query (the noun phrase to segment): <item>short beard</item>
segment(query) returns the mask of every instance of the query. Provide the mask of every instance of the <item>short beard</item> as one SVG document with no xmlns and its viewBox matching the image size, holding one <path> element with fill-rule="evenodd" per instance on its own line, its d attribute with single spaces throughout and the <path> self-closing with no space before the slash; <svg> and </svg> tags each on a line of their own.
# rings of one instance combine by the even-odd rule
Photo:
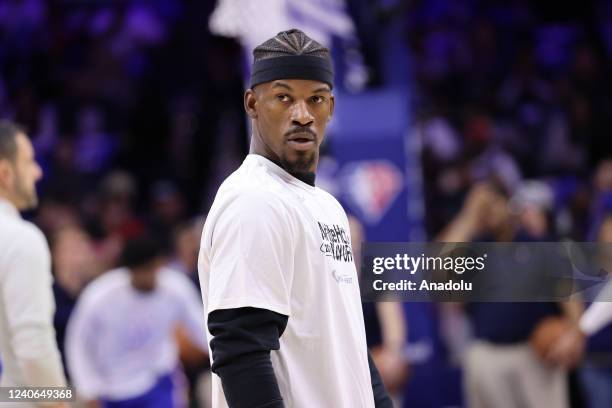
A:
<svg viewBox="0 0 612 408">
<path fill-rule="evenodd" d="M 14 192 L 16 198 L 21 205 L 20 206 L 22 210 L 30 210 L 36 208 L 38 204 L 38 198 L 37 193 L 35 189 L 31 192 L 26 189 L 23 182 L 20 174 L 16 172 Z"/>
<path fill-rule="evenodd" d="M 317 155 L 313 153 L 312 155 L 307 155 L 305 154 L 299 157 L 298 160 L 292 162 L 288 161 L 284 158 L 280 158 L 280 166 L 293 176 L 303 181 L 312 179 L 312 182 L 314 182 L 314 172 L 311 170 L 316 162 Z"/>
</svg>

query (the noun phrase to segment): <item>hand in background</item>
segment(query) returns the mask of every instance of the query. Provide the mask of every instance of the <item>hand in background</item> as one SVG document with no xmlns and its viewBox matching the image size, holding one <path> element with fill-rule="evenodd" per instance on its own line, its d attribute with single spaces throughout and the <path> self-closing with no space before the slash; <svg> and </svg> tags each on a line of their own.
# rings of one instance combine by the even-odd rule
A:
<svg viewBox="0 0 612 408">
<path fill-rule="evenodd" d="M 583 357 L 586 343 L 585 336 L 576 325 L 572 325 L 562 333 L 552 346 L 550 350 L 545 357 L 545 360 L 555 365 L 568 369 L 575 367 Z"/>
<path fill-rule="evenodd" d="M 407 380 L 409 372 L 409 367 L 402 353 L 402 349 L 393 349 L 385 346 L 376 348 L 372 352 L 372 357 L 387 391 L 392 394 L 400 390 Z"/>
</svg>

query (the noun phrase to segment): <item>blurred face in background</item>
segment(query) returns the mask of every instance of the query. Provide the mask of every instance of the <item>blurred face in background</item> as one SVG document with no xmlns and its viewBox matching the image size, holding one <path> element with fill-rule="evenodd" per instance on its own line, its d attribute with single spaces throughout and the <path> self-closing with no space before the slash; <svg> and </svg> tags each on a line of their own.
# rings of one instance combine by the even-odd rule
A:
<svg viewBox="0 0 612 408">
<path fill-rule="evenodd" d="M 508 201 L 506 197 L 499 193 L 495 193 L 490 196 L 489 201 L 483 210 L 482 220 L 485 224 L 486 230 L 494 234 L 506 227 L 511 220 L 510 213 L 508 207 Z"/>
<path fill-rule="evenodd" d="M 534 205 L 528 205 L 523 210 L 520 216 L 522 229 L 523 228 L 530 236 L 538 238 L 545 237 L 548 233 L 548 220 L 546 212 L 542 209 Z"/>
<path fill-rule="evenodd" d="M 594 179 L 594 183 L 596 188 L 599 192 L 612 191 L 612 160 L 603 160 L 599 165 L 596 171 Z"/>
<path fill-rule="evenodd" d="M 159 256 L 141 266 L 130 268 L 132 285 L 137 291 L 144 292 L 151 292 L 155 290 L 157 283 L 157 278 L 160 268 L 164 265 L 166 261 L 164 257 Z"/>
<path fill-rule="evenodd" d="M 262 155 L 278 164 L 291 174 L 301 174 L 314 173 L 318 162 L 320 146 L 323 142 L 325 130 L 334 108 L 334 98 L 328 85 L 318 80 L 277 80 L 257 85 L 254 89 L 247 90 L 244 101 L 246 111 L 253 120 L 253 139 L 251 143 L 251 152 Z"/>
<path fill-rule="evenodd" d="M 5 159 L 0 162 L 0 167 L 2 182 L 2 189 L 7 199 L 20 210 L 27 210 L 35 208 L 38 203 L 38 198 L 35 185 L 37 181 L 41 179 L 42 175 L 42 171 L 35 159 L 33 146 L 25 134 L 19 133 L 16 138 L 17 149 L 14 161 Z"/>
<path fill-rule="evenodd" d="M 606 217 L 601 226 L 599 232 L 599 236 L 598 238 L 599 242 L 610 243 L 612 243 L 612 216 L 607 216 L 609 217 Z"/>
<path fill-rule="evenodd" d="M 199 249 L 199 238 L 193 225 L 189 224 L 182 227 L 176 232 L 174 245 L 175 247 L 175 255 L 185 267 L 188 272 L 195 272 L 197 269 L 197 265 Z"/>
<path fill-rule="evenodd" d="M 608 244 L 612 244 L 612 216 L 607 216 L 602 223 L 599 230 L 598 238 L 598 242 Z M 610 273 L 612 272 L 612 253 L 609 249 L 610 245 L 602 245 L 600 248 L 600 259 L 599 261 L 602 269 Z"/>
<path fill-rule="evenodd" d="M 93 248 L 93 244 L 89 235 L 84 230 L 77 226 L 72 226 L 63 228 L 57 231 L 54 236 L 52 249 L 53 257 L 54 273 L 58 284 L 75 297 L 88 282 L 98 275 L 100 268 Z"/>
</svg>

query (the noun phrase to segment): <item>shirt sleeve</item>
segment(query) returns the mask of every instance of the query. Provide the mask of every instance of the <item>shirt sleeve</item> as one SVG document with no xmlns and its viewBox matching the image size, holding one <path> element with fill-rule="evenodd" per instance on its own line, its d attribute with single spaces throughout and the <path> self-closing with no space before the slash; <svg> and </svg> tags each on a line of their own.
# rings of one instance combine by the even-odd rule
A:
<svg viewBox="0 0 612 408">
<path fill-rule="evenodd" d="M 288 316 L 290 315 L 290 291 L 294 270 L 294 240 L 290 214 L 280 200 L 269 192 L 245 192 L 227 207 L 220 215 L 215 224 L 212 236 L 210 255 L 210 270 L 207 313 L 220 309 L 250 307 L 266 309 Z"/>
<path fill-rule="evenodd" d="M 612 304 L 606 301 L 612 297 L 612 279 L 603 288 L 594 301 L 587 309 L 582 316 L 579 323 L 581 329 L 586 335 L 590 336 L 600 330 L 612 321 Z"/>
<path fill-rule="evenodd" d="M 102 382 L 96 368 L 95 355 L 94 351 L 98 349 L 96 345 L 96 333 L 99 329 L 101 324 L 94 314 L 91 307 L 87 304 L 86 293 L 81 296 L 76 306 L 67 326 L 65 350 L 68 369 L 72 380 L 78 394 L 82 398 L 86 400 L 93 400 L 98 398 L 102 390 L 101 386 Z"/>
<path fill-rule="evenodd" d="M 8 267 L 0 285 L 4 302 L 12 346 L 28 386 L 65 386 L 66 382 L 56 341 L 53 319 L 55 308 L 52 287 L 52 280 L 49 249 L 43 234 L 33 226 L 29 225 L 15 239 L 8 253 Z"/>
</svg>

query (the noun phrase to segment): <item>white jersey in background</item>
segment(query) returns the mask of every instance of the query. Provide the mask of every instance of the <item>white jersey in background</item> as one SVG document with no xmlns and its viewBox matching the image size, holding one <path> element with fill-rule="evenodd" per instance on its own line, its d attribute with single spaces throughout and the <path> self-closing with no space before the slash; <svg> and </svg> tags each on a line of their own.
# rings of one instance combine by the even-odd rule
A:
<svg viewBox="0 0 612 408">
<path fill-rule="evenodd" d="M 66 349 L 69 372 L 78 394 L 85 400 L 102 399 L 122 400 L 139 396 L 151 389 L 159 378 L 172 373 L 178 366 L 178 352 L 174 335 L 174 330 L 179 322 L 188 330 L 191 340 L 205 349 L 205 334 L 202 322 L 203 311 L 196 289 L 188 279 L 178 272 L 166 269 L 159 272 L 156 289 L 148 293 L 139 292 L 132 286 L 129 269 L 121 268 L 106 273 L 88 285 L 80 297 L 67 329 Z"/>
<path fill-rule="evenodd" d="M 266 309 L 288 316 L 287 326 L 280 339 L 280 350 L 271 352 L 271 359 L 285 407 L 348 408 L 374 407 L 360 294 L 352 252 L 347 216 L 337 200 L 324 191 L 300 181 L 266 158 L 250 154 L 238 170 L 221 185 L 206 221 L 202 238 L 199 263 L 199 273 L 205 309 L 209 312 L 221 309 L 250 307 Z M 227 407 L 219 376 L 213 375 L 213 408 Z"/>
<path fill-rule="evenodd" d="M 609 302 L 612 298 L 612 280 L 609 280 L 597 296 L 594 301 L 586 310 L 583 314 L 580 320 L 580 328 L 587 336 L 591 336 L 612 322 L 612 303 Z"/>
<path fill-rule="evenodd" d="M 0 386 L 42 386 L 49 387 L 66 385 L 53 326 L 53 319 L 55 308 L 52 286 L 51 263 L 48 245 L 41 231 L 33 224 L 22 219 L 16 208 L 7 201 L 0 199 L 0 359 L 2 363 L 2 372 L 0 376 Z M 26 408 L 27 403 L 19 405 Z"/>
</svg>

